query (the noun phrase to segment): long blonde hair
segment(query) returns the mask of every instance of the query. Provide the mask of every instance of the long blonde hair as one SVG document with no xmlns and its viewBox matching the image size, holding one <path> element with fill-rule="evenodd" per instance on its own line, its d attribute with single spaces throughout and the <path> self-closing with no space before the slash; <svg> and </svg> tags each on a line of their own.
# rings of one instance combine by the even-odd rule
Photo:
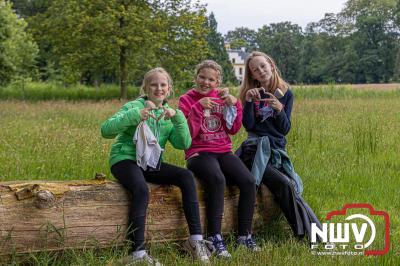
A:
<svg viewBox="0 0 400 266">
<path fill-rule="evenodd" d="M 146 95 L 146 89 L 149 87 L 151 78 L 154 74 L 159 73 L 164 74 L 167 78 L 168 84 L 170 88 L 170 93 L 173 94 L 173 90 L 172 87 L 173 83 L 172 79 L 170 75 L 164 68 L 160 67 L 157 67 L 150 70 L 145 74 L 143 79 L 141 88 L 140 93 L 142 96 Z"/>
<path fill-rule="evenodd" d="M 261 86 L 260 82 L 253 78 L 251 72 L 249 64 L 251 60 L 255 57 L 260 56 L 264 57 L 270 65 L 272 73 L 271 81 L 269 84 L 269 88 L 264 88 L 269 92 L 274 93 L 275 89 L 278 88 L 284 93 L 288 90 L 289 86 L 287 82 L 282 79 L 280 72 L 276 64 L 272 58 L 266 54 L 258 51 L 253 51 L 247 58 L 245 64 L 245 71 L 243 80 L 240 91 L 240 98 L 243 104 L 245 102 L 245 98 L 247 91 L 251 89 L 260 87 Z"/>
</svg>

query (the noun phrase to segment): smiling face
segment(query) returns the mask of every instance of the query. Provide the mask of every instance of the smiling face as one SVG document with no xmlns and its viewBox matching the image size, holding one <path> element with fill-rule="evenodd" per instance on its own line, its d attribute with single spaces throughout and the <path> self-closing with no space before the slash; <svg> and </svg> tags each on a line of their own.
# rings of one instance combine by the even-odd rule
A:
<svg viewBox="0 0 400 266">
<path fill-rule="evenodd" d="M 270 64 L 265 57 L 261 56 L 257 56 L 252 59 L 251 59 L 249 63 L 249 67 L 252 77 L 261 83 L 269 83 L 271 79 L 272 75 L 272 69 Z"/>
<path fill-rule="evenodd" d="M 146 86 L 145 91 L 147 95 L 149 100 L 153 102 L 156 106 L 160 106 L 162 103 L 169 95 L 171 87 L 168 81 L 168 79 L 166 75 L 158 72 L 159 73 L 155 73 L 149 77 L 148 85 Z"/>
<path fill-rule="evenodd" d="M 200 69 L 197 75 L 195 80 L 196 84 L 196 86 L 195 90 L 201 94 L 205 95 L 209 93 L 212 89 L 217 88 L 219 85 L 219 72 L 211 68 L 203 68 L 201 69 Z"/>
</svg>

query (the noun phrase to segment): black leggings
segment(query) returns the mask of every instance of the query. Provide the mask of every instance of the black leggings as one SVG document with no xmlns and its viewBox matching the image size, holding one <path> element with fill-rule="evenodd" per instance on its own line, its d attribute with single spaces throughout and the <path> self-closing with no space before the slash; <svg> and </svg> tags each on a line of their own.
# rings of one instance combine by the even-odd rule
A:
<svg viewBox="0 0 400 266">
<path fill-rule="evenodd" d="M 189 170 L 165 163 L 161 163 L 160 171 L 144 171 L 137 165 L 135 161 L 129 160 L 124 160 L 117 163 L 111 167 L 112 174 L 118 179 L 119 183 L 129 191 L 132 195 L 132 199 L 129 210 L 129 224 L 128 239 L 133 242 L 132 250 L 143 250 L 145 238 L 144 234 L 145 230 L 146 209 L 147 209 L 149 197 L 149 191 L 146 181 L 157 184 L 170 185 L 174 185 L 179 187 L 182 193 L 182 199 L 184 212 L 189 228 L 190 234 L 202 234 L 201 227 L 198 202 L 196 189 L 193 175 Z"/>
<path fill-rule="evenodd" d="M 187 163 L 187 167 L 195 174 L 195 176 L 205 183 L 205 188 L 207 193 L 206 206 L 208 226 L 207 231 L 208 235 L 221 234 L 221 224 L 224 206 L 224 193 L 226 182 L 231 183 L 238 186 L 240 191 L 240 195 L 238 207 L 238 235 L 246 235 L 252 232 L 252 224 L 255 202 L 256 187 L 254 178 L 246 167 L 239 158 L 231 153 L 227 153 L 219 154 L 202 152 L 200 155 L 190 158 Z"/>
<path fill-rule="evenodd" d="M 294 181 L 278 170 L 269 164 L 268 164 L 264 173 L 262 181 L 269 189 L 273 193 L 285 216 L 295 236 L 299 238 L 307 236 L 311 239 L 311 223 L 316 223 L 319 228 L 321 228 L 320 222 L 313 211 L 301 196 L 295 192 Z"/>
</svg>

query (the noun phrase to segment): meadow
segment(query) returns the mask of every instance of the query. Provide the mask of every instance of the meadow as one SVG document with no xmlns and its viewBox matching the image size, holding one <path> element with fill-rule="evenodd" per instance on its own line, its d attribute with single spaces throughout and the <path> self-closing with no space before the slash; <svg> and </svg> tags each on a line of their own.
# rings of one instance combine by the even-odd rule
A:
<svg viewBox="0 0 400 266">
<path fill-rule="evenodd" d="M 345 203 L 370 203 L 378 210 L 389 212 L 391 245 L 389 253 L 383 256 L 320 256 L 311 254 L 309 246 L 304 242 L 299 242 L 292 237 L 284 217 L 280 216 L 269 223 L 257 237 L 264 250 L 259 254 L 249 254 L 233 247 L 233 237 L 228 235 L 228 244 L 233 256 L 231 261 L 212 261 L 214 265 L 400 265 L 400 194 L 398 190 L 400 186 L 400 89 L 388 90 L 357 90 L 345 87 L 333 88 L 318 87 L 314 88 L 301 87 L 294 89 L 296 98 L 292 115 L 292 127 L 288 137 L 287 149 L 297 172 L 302 178 L 305 189 L 303 196 L 322 221 L 330 211 L 341 209 Z M 55 100 L 45 101 L 2 100 L 0 104 L 0 182 L 15 180 L 59 180 L 92 179 L 97 172 L 105 173 L 109 179 L 113 179 L 108 168 L 108 154 L 112 141 L 100 138 L 100 124 L 120 108 L 122 102 L 115 100 L 78 101 Z M 106 249 L 68 250 L 61 252 L 45 252 L 12 259 L 10 264 L 41 265 L 104 265 L 127 253 L 123 247 Z M 176 243 L 150 245 L 150 250 L 166 265 L 188 265 L 192 260 L 182 252 Z M 168 147 L 164 159 L 173 164 L 184 166 L 183 153 Z M 235 149 L 247 136 L 243 129 L 233 139 Z"/>
</svg>

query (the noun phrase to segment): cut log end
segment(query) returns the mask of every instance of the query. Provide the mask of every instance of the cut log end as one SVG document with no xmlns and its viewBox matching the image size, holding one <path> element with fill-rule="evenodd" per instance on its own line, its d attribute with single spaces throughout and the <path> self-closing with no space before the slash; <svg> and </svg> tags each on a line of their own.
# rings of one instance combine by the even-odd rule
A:
<svg viewBox="0 0 400 266">
<path fill-rule="evenodd" d="M 53 207 L 55 203 L 55 199 L 53 193 L 49 192 L 51 191 L 44 190 L 40 190 L 42 191 L 38 191 L 36 195 L 36 199 L 34 202 L 34 206 L 38 208 L 39 209 L 44 209 Z"/>
</svg>

